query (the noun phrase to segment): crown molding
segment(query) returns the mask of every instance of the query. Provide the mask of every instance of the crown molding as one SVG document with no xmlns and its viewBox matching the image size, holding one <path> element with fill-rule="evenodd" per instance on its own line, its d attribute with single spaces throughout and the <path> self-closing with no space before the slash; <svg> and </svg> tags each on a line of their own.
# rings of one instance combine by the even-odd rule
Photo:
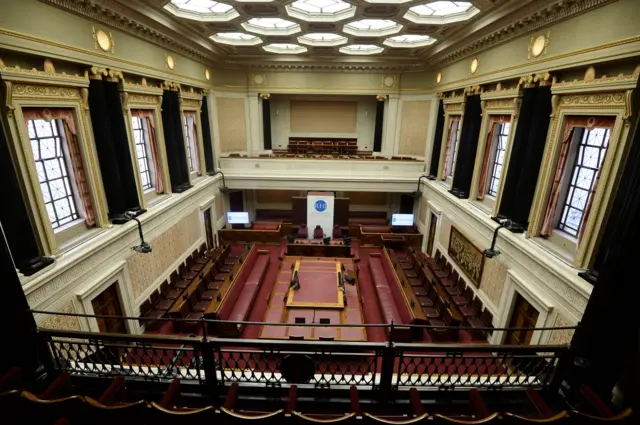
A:
<svg viewBox="0 0 640 425">
<path fill-rule="evenodd" d="M 170 34 L 152 27 L 153 23 L 144 21 L 154 21 L 141 15 L 134 18 L 130 17 L 135 10 L 115 1 L 107 0 L 38 0 L 41 2 L 61 9 L 66 11 L 103 24 L 162 47 L 176 52 L 205 64 L 209 64 L 213 58 L 218 58 L 219 54 L 211 47 L 205 47 L 188 38 L 184 42 L 182 35 L 174 31 Z M 165 24 L 154 22 L 158 25 L 164 27 L 161 29 L 167 29 Z"/>
<path fill-rule="evenodd" d="M 429 58 L 429 68 L 434 70 L 472 56 L 476 54 L 530 33 L 571 18 L 588 11 L 614 2 L 618 0 L 554 0 L 551 4 L 532 13 L 528 13 L 517 20 L 509 23 L 460 48 L 450 51 L 445 50 L 441 55 L 436 54 Z"/>
</svg>

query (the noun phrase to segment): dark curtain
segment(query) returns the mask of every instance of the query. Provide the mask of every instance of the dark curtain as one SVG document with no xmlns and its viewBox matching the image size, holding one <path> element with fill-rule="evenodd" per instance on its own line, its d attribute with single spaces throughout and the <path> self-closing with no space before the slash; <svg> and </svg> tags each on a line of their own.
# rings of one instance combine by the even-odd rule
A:
<svg viewBox="0 0 640 425">
<path fill-rule="evenodd" d="M 162 108 L 162 118 L 165 140 L 165 144 L 167 156 L 172 192 L 177 193 L 183 192 L 191 187 L 189 183 L 189 172 L 187 166 L 187 161 L 184 143 L 183 126 L 181 119 L 178 93 L 170 90 L 163 91 Z"/>
<path fill-rule="evenodd" d="M 451 193 L 460 198 L 467 198 L 469 194 L 475 161 L 479 135 L 482 119 L 482 113 L 480 95 L 472 95 L 467 98 L 465 106 L 464 116 L 456 162 Z"/>
<path fill-rule="evenodd" d="M 109 122 L 111 129 L 111 143 L 113 144 L 120 173 L 122 191 L 122 195 L 125 201 L 125 206 L 128 211 L 140 210 L 140 202 L 136 183 L 134 167 L 131 158 L 131 153 L 130 148 L 121 99 L 119 83 L 115 82 L 104 81 L 106 104 L 109 115 Z"/>
<path fill-rule="evenodd" d="M 122 148 L 120 129 L 116 119 L 112 119 L 111 115 L 116 113 L 123 117 L 121 105 L 113 106 L 114 102 L 111 87 L 101 80 L 91 80 L 89 88 L 89 106 L 97 154 L 100 165 L 101 174 L 109 211 L 109 216 L 113 223 L 120 224 L 128 221 L 124 216 L 125 212 L 134 208 L 139 209 L 139 203 L 133 200 L 127 185 L 133 184 L 132 189 L 135 193 L 137 201 L 137 190 L 135 184 L 135 178 L 132 173 L 131 158 L 128 145 Z M 124 153 L 118 150 L 124 148 Z M 122 162 L 127 161 L 128 166 Z"/>
<path fill-rule="evenodd" d="M 208 105 L 207 98 L 205 95 L 202 100 L 201 116 L 202 130 L 205 160 L 206 172 L 211 175 L 215 173 L 215 169 L 213 151 L 212 143 L 213 143 L 210 126 L 210 122 L 208 110 Z"/>
<path fill-rule="evenodd" d="M 587 359 L 586 367 L 575 371 L 578 385 L 573 385 L 577 393 L 579 383 L 585 382 L 605 400 L 610 400 L 612 388 L 620 378 L 620 388 L 623 392 L 630 391 L 637 385 L 636 377 L 632 376 L 625 368 L 633 369 L 633 361 L 637 367 L 638 333 L 640 322 L 637 313 L 637 301 L 640 293 L 633 265 L 638 262 L 637 243 L 640 238 L 640 169 L 640 132 L 638 106 L 640 99 L 640 83 L 635 91 L 632 104 L 636 106 L 632 116 L 635 122 L 629 134 L 631 147 L 605 229 L 607 236 L 607 242 L 600 267 L 598 281 L 593 290 L 581 322 L 581 327 L 576 333 L 573 342 L 577 356 Z M 631 398 L 625 401 L 632 402 Z"/>
<path fill-rule="evenodd" d="M 382 148 L 383 127 L 384 113 L 384 101 L 377 101 L 376 111 L 374 132 L 373 151 L 376 152 L 381 152 Z"/>
<path fill-rule="evenodd" d="M 6 135 L 2 126 L 0 124 L 0 176 L 3 186 L 0 197 L 5 208 L 0 208 L 0 218 L 15 265 L 25 275 L 31 275 L 54 262 L 52 258 L 42 256 L 36 230 L 31 221 L 29 211 L 21 190 L 18 178 L 10 156 Z"/>
<path fill-rule="evenodd" d="M 551 87 L 525 88 L 506 178 L 499 210 L 499 218 L 510 218 L 516 224 L 515 228 L 524 229 L 528 224 L 529 216 L 545 147 L 551 112 Z"/>
<path fill-rule="evenodd" d="M 442 99 L 440 99 L 439 104 L 435 133 L 433 142 L 432 153 L 429 171 L 429 177 L 433 179 L 437 177 L 439 161 L 441 149 L 442 140 L 444 129 L 444 104 Z"/>
<path fill-rule="evenodd" d="M 271 118 L 270 105 L 270 100 L 262 98 L 262 103 L 263 128 L 264 150 L 271 150 L 272 148 Z"/>
</svg>

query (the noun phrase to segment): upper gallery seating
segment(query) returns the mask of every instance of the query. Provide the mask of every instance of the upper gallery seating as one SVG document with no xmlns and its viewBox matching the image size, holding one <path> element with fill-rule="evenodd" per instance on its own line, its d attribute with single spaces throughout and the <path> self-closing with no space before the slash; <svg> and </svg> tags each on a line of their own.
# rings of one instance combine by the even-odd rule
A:
<svg viewBox="0 0 640 425">
<path fill-rule="evenodd" d="M 290 138 L 288 143 L 287 152 L 291 154 L 307 154 L 344 155 L 354 155 L 358 153 L 357 139 L 346 139 L 324 140 L 310 139 L 306 140 L 302 139 Z"/>
<path fill-rule="evenodd" d="M 236 282 L 236 283 L 225 299 L 218 315 L 220 319 L 231 321 L 245 321 L 252 307 L 270 263 L 269 251 L 259 249 L 252 266 L 247 259 L 246 267 L 250 267 L 250 271 L 245 281 Z M 226 325 L 218 324 L 218 329 L 222 337 L 239 337 L 243 328 L 243 324 L 233 325 L 232 324 Z"/>
<path fill-rule="evenodd" d="M 111 380 L 95 378 L 92 384 L 101 383 L 103 390 L 87 389 L 87 381 L 78 381 L 77 386 L 68 374 L 63 374 L 37 395 L 29 391 L 34 389 L 5 377 L 9 375 L 21 375 L 16 367 L 0 379 L 0 404 L 3 414 L 3 424 L 12 425 L 29 423 L 38 424 L 78 424 L 109 425 L 160 424 L 251 423 L 255 424 L 352 423 L 399 425 L 414 424 L 487 424 L 491 423 L 520 424 L 546 423 L 551 424 L 632 423 L 632 409 L 616 412 L 599 398 L 586 386 L 582 386 L 582 396 L 577 404 L 578 410 L 564 410 L 563 406 L 545 402 L 546 394 L 532 389 L 511 393 L 506 403 L 501 392 L 469 389 L 465 398 L 460 398 L 458 403 L 424 400 L 429 394 L 412 388 L 395 403 L 367 403 L 361 400 L 368 393 L 352 385 L 345 397 L 332 403 L 329 410 L 322 399 L 310 403 L 294 384 L 287 389 L 273 388 L 274 398 L 264 401 L 249 397 L 241 397 L 244 388 L 235 383 L 228 387 L 221 387 L 221 398 L 216 398 L 217 406 L 184 390 L 179 379 L 175 379 L 168 384 L 153 383 L 160 391 L 129 390 L 122 376 Z"/>
<path fill-rule="evenodd" d="M 280 159 L 285 158 L 289 159 L 296 158 L 327 159 L 338 159 L 361 160 L 392 161 L 417 161 L 417 158 L 405 156 L 394 156 L 390 157 L 376 156 L 372 155 L 372 152 L 359 152 L 355 154 L 323 154 L 310 152 L 308 153 L 290 153 L 286 150 L 280 150 L 274 149 L 272 153 L 260 154 L 256 157 L 238 153 L 229 153 L 228 158 L 238 158 L 253 159 L 257 158 L 264 159 Z"/>
</svg>

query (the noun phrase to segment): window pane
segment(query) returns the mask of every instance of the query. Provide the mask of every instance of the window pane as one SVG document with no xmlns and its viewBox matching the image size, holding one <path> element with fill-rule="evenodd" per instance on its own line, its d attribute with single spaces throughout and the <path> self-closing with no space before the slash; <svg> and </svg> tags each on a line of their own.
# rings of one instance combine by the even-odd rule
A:
<svg viewBox="0 0 640 425">
<path fill-rule="evenodd" d="M 487 195 L 493 197 L 497 196 L 498 189 L 503 167 L 506 148 L 510 127 L 510 123 L 505 123 L 501 124 L 494 124 L 498 127 L 496 132 L 497 134 L 493 142 L 494 143 L 493 150 L 492 162 L 490 164 L 488 172 L 490 172 L 489 184 L 487 188 Z"/>
<path fill-rule="evenodd" d="M 62 148 L 63 139 L 59 134 L 56 121 L 32 120 L 28 124 L 30 141 L 41 191 L 48 216 L 54 229 L 79 218 L 77 210 L 72 186 L 67 168 L 67 159 Z"/>
<path fill-rule="evenodd" d="M 141 177 L 141 184 L 144 191 L 154 187 L 152 181 L 151 174 L 153 169 L 151 161 L 151 157 L 149 143 L 149 137 L 148 130 L 145 119 L 137 117 L 132 117 L 132 123 L 136 153 Z"/>
<path fill-rule="evenodd" d="M 453 122 L 451 129 L 451 134 L 449 140 L 451 140 L 451 144 L 448 149 L 446 158 L 445 159 L 447 174 L 446 172 L 446 177 L 452 177 L 454 173 L 455 166 L 457 155 L 458 148 L 459 144 L 459 130 L 460 120 L 461 119 L 457 118 L 451 122 Z"/>
<path fill-rule="evenodd" d="M 193 154 L 192 149 L 193 139 L 191 131 L 193 122 L 191 117 L 185 117 L 184 122 L 184 128 L 186 141 L 187 155 L 188 163 L 190 172 L 194 172 L 194 167 Z"/>
<path fill-rule="evenodd" d="M 594 184 L 606 153 L 610 130 L 605 128 L 596 128 L 591 130 L 584 129 L 576 154 L 574 165 L 568 181 L 568 185 L 564 202 L 558 206 L 562 209 L 558 228 L 574 236 L 578 235 L 584 219 L 584 213 L 591 198 Z M 567 164 L 572 164 L 571 158 L 567 160 Z"/>
</svg>

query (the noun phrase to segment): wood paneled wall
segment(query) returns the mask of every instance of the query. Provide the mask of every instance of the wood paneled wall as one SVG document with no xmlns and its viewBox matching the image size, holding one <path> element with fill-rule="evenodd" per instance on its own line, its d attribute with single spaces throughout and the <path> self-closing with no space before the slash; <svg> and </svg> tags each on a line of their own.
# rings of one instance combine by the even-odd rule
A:
<svg viewBox="0 0 640 425">
<path fill-rule="evenodd" d="M 344 192 L 343 196 L 349 198 L 350 198 L 350 204 L 353 208 L 354 205 L 364 205 L 387 206 L 387 194 L 383 192 Z"/>
<path fill-rule="evenodd" d="M 429 123 L 429 118 L 432 100 L 418 100 L 416 101 L 403 101 L 402 106 L 402 118 L 399 137 L 398 154 L 424 157 L 426 149 Z"/>
<path fill-rule="evenodd" d="M 300 192 L 293 190 L 256 190 L 256 200 L 258 204 L 284 204 L 291 205 L 293 196 L 298 196 Z"/>
<path fill-rule="evenodd" d="M 241 152 L 247 151 L 247 141 L 245 111 L 245 101 L 243 98 L 217 97 L 216 101 L 220 142 L 220 153 Z"/>
<path fill-rule="evenodd" d="M 294 133 L 357 133 L 357 102 L 337 101 L 303 101 L 291 100 L 290 125 L 290 130 Z"/>
</svg>

